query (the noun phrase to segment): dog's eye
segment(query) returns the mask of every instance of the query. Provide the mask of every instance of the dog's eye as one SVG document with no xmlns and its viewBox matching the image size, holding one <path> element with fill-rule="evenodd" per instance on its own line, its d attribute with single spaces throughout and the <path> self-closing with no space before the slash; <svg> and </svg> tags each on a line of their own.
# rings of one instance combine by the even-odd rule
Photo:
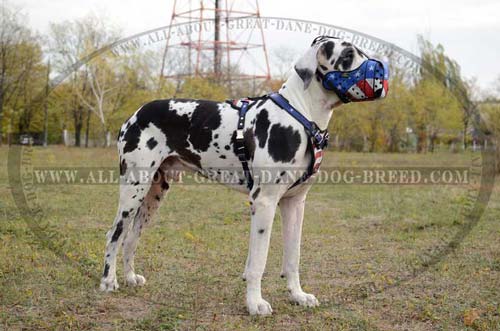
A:
<svg viewBox="0 0 500 331">
<path fill-rule="evenodd" d="M 354 55 L 354 52 L 351 50 L 353 49 L 349 50 L 344 56 L 344 59 L 352 59 Z"/>
<path fill-rule="evenodd" d="M 344 70 L 348 70 L 352 64 L 354 59 L 354 51 L 351 49 L 350 48 L 342 57 L 342 66 Z"/>
</svg>

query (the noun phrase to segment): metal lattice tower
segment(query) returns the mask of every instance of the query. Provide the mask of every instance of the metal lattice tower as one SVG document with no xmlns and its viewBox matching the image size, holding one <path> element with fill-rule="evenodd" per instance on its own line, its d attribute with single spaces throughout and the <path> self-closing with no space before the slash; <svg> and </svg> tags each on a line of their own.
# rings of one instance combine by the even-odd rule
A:
<svg viewBox="0 0 500 331">
<path fill-rule="evenodd" d="M 263 30 L 260 18 L 258 0 L 174 0 L 174 4 L 170 24 L 166 36 L 166 43 L 162 61 L 160 76 L 164 78 L 202 77 L 215 79 L 219 81 L 254 80 L 270 80 L 270 74 L 269 63 Z M 169 65 L 174 57 L 181 58 L 184 62 L 181 72 L 171 72 Z M 173 36 L 172 27 L 183 23 L 188 32 L 183 35 Z M 243 20 L 256 22 L 259 24 L 242 24 Z"/>
</svg>

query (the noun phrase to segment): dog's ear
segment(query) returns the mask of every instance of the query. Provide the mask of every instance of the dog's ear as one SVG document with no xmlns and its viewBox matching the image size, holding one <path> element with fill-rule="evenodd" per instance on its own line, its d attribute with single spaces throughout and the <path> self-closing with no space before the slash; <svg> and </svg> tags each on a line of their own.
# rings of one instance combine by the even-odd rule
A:
<svg viewBox="0 0 500 331">
<path fill-rule="evenodd" d="M 294 67 L 295 70 L 304 83 L 304 90 L 307 89 L 313 78 L 317 68 L 317 55 L 319 47 L 319 43 L 317 44 L 313 44 L 309 49 L 296 63 Z"/>
</svg>

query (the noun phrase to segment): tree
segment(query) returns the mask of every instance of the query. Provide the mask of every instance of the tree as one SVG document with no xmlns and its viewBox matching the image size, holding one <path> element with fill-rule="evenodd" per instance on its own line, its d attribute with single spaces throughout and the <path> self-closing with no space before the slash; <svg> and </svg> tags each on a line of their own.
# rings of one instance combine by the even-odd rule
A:
<svg viewBox="0 0 500 331">
<path fill-rule="evenodd" d="M 222 101 L 228 98 L 228 94 L 227 90 L 223 87 L 205 78 L 187 78 L 184 82 L 177 97 L 183 98 L 208 99 L 213 100 Z"/>
<path fill-rule="evenodd" d="M 107 99 L 114 87 L 110 87 L 115 76 L 108 59 L 112 58 L 111 53 L 101 55 L 70 75 L 73 89 L 73 93 L 67 97 L 73 99 L 71 111 L 74 122 L 75 134 L 75 144 L 80 147 L 81 133 L 86 115 L 87 134 L 90 130 L 90 117 L 91 113 L 97 116 L 101 124 L 106 144 L 109 145 L 110 141 L 108 126 L 106 121 L 107 107 Z M 71 22 L 67 21 L 59 24 L 51 24 L 51 38 L 50 49 L 56 67 L 61 71 L 65 70 L 81 58 L 118 39 L 120 32 L 104 24 L 105 20 L 93 15 L 89 15 L 81 19 Z M 88 134 L 85 142 L 88 143 Z"/>
<path fill-rule="evenodd" d="M 427 150 L 434 151 L 435 143 L 439 136 L 444 131 L 456 132 L 462 130 L 464 146 L 466 141 L 467 129 L 470 116 L 471 106 L 467 85 L 461 77 L 460 68 L 457 63 L 445 54 L 443 46 L 439 44 L 435 46 L 420 35 L 418 39 L 421 53 L 422 63 L 420 75 L 415 84 L 415 91 L 416 99 L 414 116 L 418 139 L 417 152 L 423 152 Z M 429 146 L 426 145 L 429 140 Z"/>
<path fill-rule="evenodd" d="M 0 144 L 2 143 L 5 123 L 4 122 L 4 116 L 5 110 L 9 108 L 19 110 L 22 105 L 27 105 L 28 89 L 33 87 L 31 80 L 34 74 L 33 70 L 41 69 L 38 66 L 41 59 L 40 50 L 36 36 L 20 22 L 26 22 L 26 18 L 19 10 L 9 6 L 3 2 L 0 5 L 0 18 L 2 25 L 0 32 Z M 11 113 L 10 125 L 11 127 L 15 115 Z M 24 123 L 28 120 L 25 116 Z"/>
<path fill-rule="evenodd" d="M 493 85 L 493 89 L 488 93 L 489 95 L 484 96 L 483 100 L 478 107 L 481 119 L 481 126 L 479 129 L 486 133 L 490 136 L 495 147 L 496 155 L 496 172 L 500 174 L 500 74 Z"/>
</svg>

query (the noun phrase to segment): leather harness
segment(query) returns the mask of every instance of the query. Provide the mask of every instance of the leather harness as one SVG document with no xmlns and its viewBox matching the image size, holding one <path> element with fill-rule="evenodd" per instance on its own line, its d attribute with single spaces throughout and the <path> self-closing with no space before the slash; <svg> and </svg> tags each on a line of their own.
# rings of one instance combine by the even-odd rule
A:
<svg viewBox="0 0 500 331">
<path fill-rule="evenodd" d="M 306 172 L 288 189 L 290 189 L 306 181 L 310 177 L 318 171 L 322 161 L 324 150 L 328 146 L 329 135 L 327 130 L 321 131 L 315 122 L 310 121 L 290 104 L 288 100 L 279 93 L 275 92 L 257 99 L 268 98 L 272 101 L 296 120 L 303 126 L 309 138 L 309 143 L 311 147 L 312 157 L 311 163 Z M 231 105 L 239 111 L 238 123 L 237 126 L 235 144 L 236 153 L 241 163 L 245 177 L 248 189 L 251 190 L 254 183 L 247 157 L 247 153 L 244 141 L 244 127 L 246 114 L 249 108 L 249 103 L 256 99 L 248 98 L 239 100 L 227 100 Z M 238 102 L 242 105 L 238 106 Z"/>
</svg>

